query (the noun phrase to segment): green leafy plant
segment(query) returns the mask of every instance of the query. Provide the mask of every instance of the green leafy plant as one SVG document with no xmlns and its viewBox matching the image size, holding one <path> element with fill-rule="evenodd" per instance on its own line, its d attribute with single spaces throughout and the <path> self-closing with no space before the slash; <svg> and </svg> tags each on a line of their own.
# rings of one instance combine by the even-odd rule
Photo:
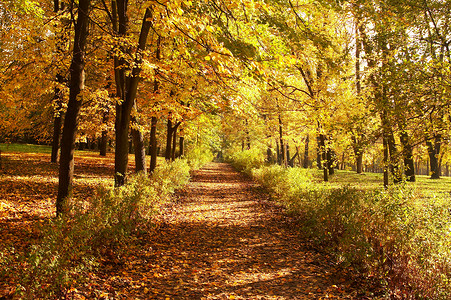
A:
<svg viewBox="0 0 451 300">
<path fill-rule="evenodd" d="M 285 168 L 278 166 L 267 166 L 252 170 L 253 176 L 272 194 L 272 198 L 283 204 L 288 210 L 298 214 L 305 237 L 318 246 L 334 254 L 338 263 L 350 266 L 364 274 L 379 278 L 391 296 L 433 299 L 449 299 L 451 295 L 450 281 L 451 277 L 451 208 L 446 194 L 429 194 L 427 198 L 419 191 L 411 187 L 401 185 L 385 190 L 361 190 L 347 186 L 331 187 L 326 184 L 316 182 L 308 170 L 297 168 Z"/>
<path fill-rule="evenodd" d="M 106 187 L 99 187 L 95 195 L 90 201 L 76 203 L 72 201 L 67 201 L 64 214 L 57 218 L 49 221 L 41 229 L 42 238 L 39 244 L 33 245 L 27 257 L 22 257 L 22 263 L 25 267 L 22 273 L 17 275 L 21 276 L 20 294 L 26 299 L 57 297 L 63 297 L 66 290 L 75 282 L 83 281 L 86 273 L 99 265 L 99 258 L 105 255 L 116 255 L 134 240 L 136 231 L 151 220 L 151 216 L 158 213 L 160 205 L 168 200 L 170 194 L 187 183 L 189 179 L 189 166 L 186 160 L 177 160 L 171 163 L 164 162 L 156 169 L 151 178 L 141 173 L 130 176 L 125 186 L 114 189 Z"/>
</svg>

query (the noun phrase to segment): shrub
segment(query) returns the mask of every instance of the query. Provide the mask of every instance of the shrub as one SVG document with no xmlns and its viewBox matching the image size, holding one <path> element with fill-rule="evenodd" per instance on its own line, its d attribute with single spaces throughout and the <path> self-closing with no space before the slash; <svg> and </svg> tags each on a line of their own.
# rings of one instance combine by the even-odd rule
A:
<svg viewBox="0 0 451 300">
<path fill-rule="evenodd" d="M 235 168 L 244 172 L 250 175 L 252 171 L 252 169 L 259 168 L 264 164 L 264 157 L 262 151 L 256 148 L 252 148 L 249 150 L 247 150 L 230 154 L 226 156 L 226 160 L 232 163 Z"/>
<path fill-rule="evenodd" d="M 125 186 L 116 189 L 101 187 L 97 190 L 96 194 L 89 203 L 76 203 L 69 201 L 66 205 L 66 213 L 59 217 L 50 221 L 41 228 L 42 238 L 40 243 L 32 247 L 28 256 L 21 259 L 25 269 L 19 276 L 21 280 L 20 292 L 23 297 L 31 299 L 37 298 L 62 297 L 64 293 L 73 283 L 82 281 L 87 271 L 91 270 L 99 265 L 99 257 L 103 255 L 113 255 L 122 249 L 134 239 L 133 233 L 149 221 L 151 216 L 158 212 L 159 205 L 168 199 L 168 195 L 187 183 L 189 179 L 189 167 L 186 160 L 177 160 L 172 163 L 163 162 L 157 168 L 150 178 L 141 173 L 130 176 Z"/>
<path fill-rule="evenodd" d="M 377 191 L 362 191 L 350 187 L 332 188 L 323 183 L 315 183 L 309 171 L 297 168 L 287 169 L 277 166 L 269 166 L 253 170 L 252 174 L 272 194 L 273 198 L 282 203 L 290 210 L 299 214 L 303 231 L 312 242 L 335 254 L 337 262 L 352 266 L 363 273 L 378 276 L 393 297 L 439 299 L 451 299 L 451 209 L 447 197 L 438 194 L 426 199 L 417 191 L 402 186 L 395 186 L 387 190 Z"/>
<path fill-rule="evenodd" d="M 189 151 L 188 152 L 185 157 L 187 160 L 190 167 L 190 168 L 195 170 L 200 168 L 207 163 L 213 161 L 214 157 L 214 156 L 210 149 L 206 147 L 195 147 Z"/>
</svg>

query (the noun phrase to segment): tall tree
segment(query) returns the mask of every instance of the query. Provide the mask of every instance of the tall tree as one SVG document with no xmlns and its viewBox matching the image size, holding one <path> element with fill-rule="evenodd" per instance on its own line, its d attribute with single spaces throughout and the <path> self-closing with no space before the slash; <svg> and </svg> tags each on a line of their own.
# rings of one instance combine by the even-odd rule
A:
<svg viewBox="0 0 451 300">
<path fill-rule="evenodd" d="M 69 194 L 69 191 L 73 181 L 75 141 L 78 123 L 78 116 L 82 103 L 82 98 L 79 94 L 84 90 L 85 68 L 85 51 L 88 35 L 90 6 L 91 0 L 79 0 L 78 13 L 75 29 L 72 60 L 70 68 L 70 84 L 69 82 L 70 91 L 68 104 L 62 136 L 60 165 L 59 168 L 59 179 L 58 194 L 56 202 L 56 213 L 58 217 L 63 211 L 64 201 Z"/>
<path fill-rule="evenodd" d="M 116 139 L 115 162 L 115 186 L 121 186 L 125 184 L 128 162 L 128 143 L 129 129 L 132 109 L 134 104 L 137 93 L 138 85 L 142 68 L 142 57 L 143 53 L 146 49 L 147 39 L 152 23 L 152 7 L 147 7 L 143 19 L 134 61 L 127 63 L 123 57 L 114 59 L 116 60 L 115 66 L 116 70 L 115 74 L 118 93 L 122 101 L 116 105 Z M 127 33 L 128 19 L 127 12 L 128 4 L 128 0 L 117 0 L 117 8 L 118 32 L 119 36 L 125 37 Z M 122 48 L 123 53 L 127 53 L 128 49 Z M 127 74 L 126 70 L 130 72 Z M 115 6 L 113 1 L 113 7 Z"/>
</svg>

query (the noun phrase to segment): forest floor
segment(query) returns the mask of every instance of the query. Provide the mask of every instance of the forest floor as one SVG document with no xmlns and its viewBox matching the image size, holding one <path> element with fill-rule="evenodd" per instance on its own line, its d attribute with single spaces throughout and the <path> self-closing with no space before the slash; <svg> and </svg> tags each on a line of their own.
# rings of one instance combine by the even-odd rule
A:
<svg viewBox="0 0 451 300">
<path fill-rule="evenodd" d="M 283 208 L 270 201 L 268 194 L 246 176 L 236 171 L 228 164 L 212 163 L 193 173 L 191 183 L 175 195 L 175 201 L 165 206 L 163 213 L 155 219 L 155 226 L 141 233 L 125 252 L 102 258 L 102 263 L 96 271 L 88 274 L 85 283 L 73 288 L 66 298 L 71 299 L 373 299 L 366 283 L 357 278 L 352 270 L 340 268 L 327 254 L 318 252 L 302 237 L 296 217 L 285 214 Z M 43 154 L 27 155 L 20 154 L 20 159 L 10 156 L 0 175 L 0 200 L 1 205 L 0 224 L 1 236 L 0 245 L 7 242 L 16 244 L 18 253 L 24 251 L 40 237 L 35 225 L 52 216 L 56 186 L 56 166 L 48 163 Z M 107 164 L 108 157 L 102 164 L 87 157 L 79 160 L 80 169 L 78 193 L 88 193 L 94 183 L 91 177 L 98 173 L 106 180 L 111 165 Z M 10 299 L 12 286 L 4 282 L 0 284 L 0 299 Z"/>
</svg>

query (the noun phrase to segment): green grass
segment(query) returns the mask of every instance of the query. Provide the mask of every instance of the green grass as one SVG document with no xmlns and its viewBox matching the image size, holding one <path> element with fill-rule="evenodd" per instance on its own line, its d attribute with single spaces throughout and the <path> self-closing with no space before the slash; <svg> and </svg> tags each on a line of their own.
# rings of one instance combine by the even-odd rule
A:
<svg viewBox="0 0 451 300">
<path fill-rule="evenodd" d="M 0 150 L 3 152 L 8 152 L 29 153 L 51 153 L 51 147 L 46 145 L 21 144 L 13 143 L 9 144 L 5 143 L 0 143 Z"/>
<path fill-rule="evenodd" d="M 381 189 L 383 186 L 383 173 L 368 173 L 358 174 L 352 171 L 336 170 L 334 175 L 329 178 L 329 182 L 323 184 L 327 187 L 334 188 L 345 186 L 349 186 L 361 190 L 369 191 L 370 190 Z M 430 179 L 430 176 L 420 175 L 416 175 L 416 182 L 412 183 L 408 182 L 404 184 L 422 192 L 425 196 L 432 193 L 451 193 L 451 177 L 447 177 L 443 176 L 439 179 Z M 314 177 L 318 182 L 322 181 L 322 170 L 312 170 Z"/>
</svg>

